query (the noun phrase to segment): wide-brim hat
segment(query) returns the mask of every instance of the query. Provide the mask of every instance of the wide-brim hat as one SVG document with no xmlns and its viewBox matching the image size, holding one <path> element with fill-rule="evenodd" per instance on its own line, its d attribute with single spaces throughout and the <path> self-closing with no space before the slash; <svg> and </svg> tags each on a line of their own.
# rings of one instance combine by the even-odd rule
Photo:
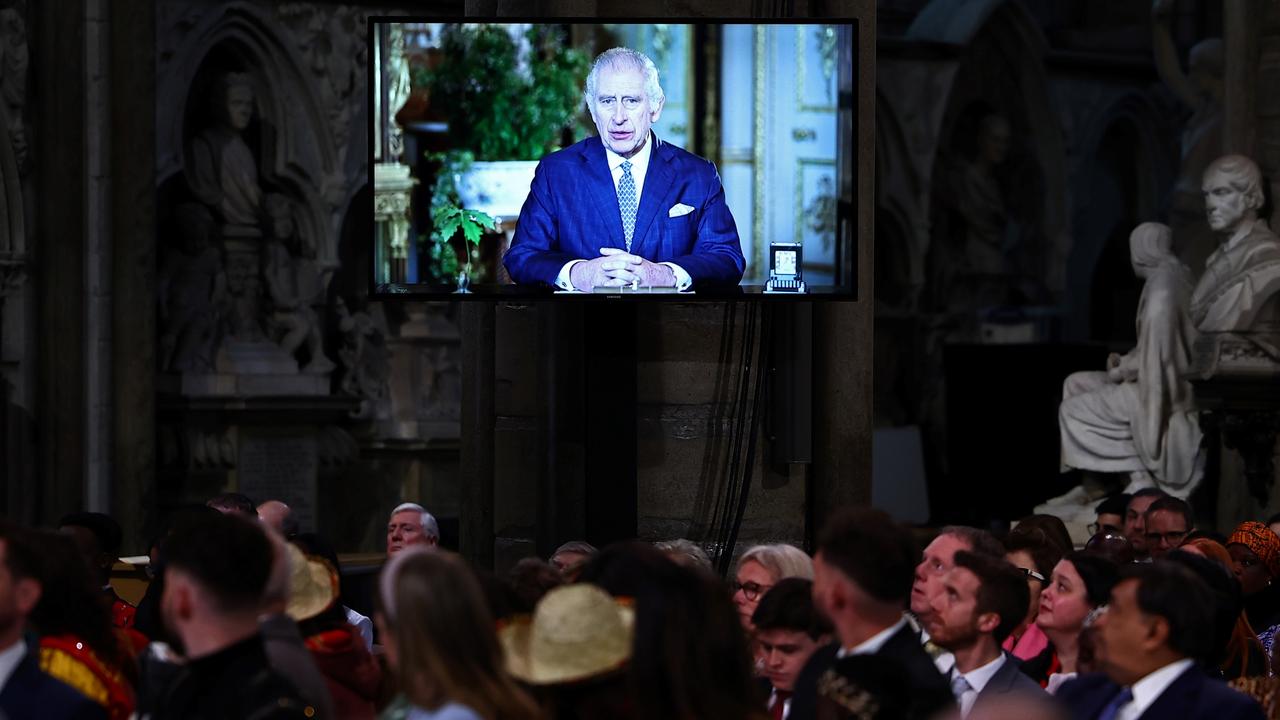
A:
<svg viewBox="0 0 1280 720">
<path fill-rule="evenodd" d="M 615 599 L 599 587 L 583 583 L 557 587 L 548 592 L 538 604 L 532 617 L 522 615 L 500 629 L 499 636 L 504 649 L 508 671 L 517 678 L 533 685 L 559 684 L 584 680 L 612 672 L 624 666 L 630 658 L 634 628 L 634 612 L 629 600 L 622 598 Z"/>
<path fill-rule="evenodd" d="M 327 609 L 335 602 L 339 590 L 338 573 L 327 561 L 319 557 L 307 556 L 296 546 L 290 543 L 286 545 L 291 567 L 289 600 L 285 611 L 290 617 L 299 622 L 313 618 Z"/>
</svg>

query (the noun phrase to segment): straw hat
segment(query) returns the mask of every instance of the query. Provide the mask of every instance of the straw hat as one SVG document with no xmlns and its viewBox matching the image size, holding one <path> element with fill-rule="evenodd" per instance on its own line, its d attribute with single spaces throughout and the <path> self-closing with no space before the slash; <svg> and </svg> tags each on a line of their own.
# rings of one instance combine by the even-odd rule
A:
<svg viewBox="0 0 1280 720">
<path fill-rule="evenodd" d="M 525 616 L 500 629 L 500 638 L 504 648 L 508 671 L 517 678 L 535 685 L 567 683 L 603 674 L 623 666 L 630 657 L 634 624 L 634 613 L 628 601 L 614 598 L 598 587 L 590 584 L 571 584 L 552 589 L 539 602 L 531 619 Z"/>
<path fill-rule="evenodd" d="M 291 569 L 289 600 L 285 611 L 290 617 L 299 622 L 315 617 L 332 605 L 338 594 L 338 575 L 328 562 L 320 558 L 305 556 L 298 547 L 291 543 L 286 543 Z"/>
</svg>

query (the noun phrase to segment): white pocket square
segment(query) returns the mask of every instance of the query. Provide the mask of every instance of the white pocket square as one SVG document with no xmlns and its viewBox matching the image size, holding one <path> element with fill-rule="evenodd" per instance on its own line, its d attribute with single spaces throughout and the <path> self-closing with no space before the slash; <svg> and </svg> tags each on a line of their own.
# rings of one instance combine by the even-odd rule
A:
<svg viewBox="0 0 1280 720">
<path fill-rule="evenodd" d="M 688 205 L 682 203 L 678 203 L 671 207 L 668 214 L 669 217 L 680 217 L 689 214 L 695 209 Z"/>
</svg>

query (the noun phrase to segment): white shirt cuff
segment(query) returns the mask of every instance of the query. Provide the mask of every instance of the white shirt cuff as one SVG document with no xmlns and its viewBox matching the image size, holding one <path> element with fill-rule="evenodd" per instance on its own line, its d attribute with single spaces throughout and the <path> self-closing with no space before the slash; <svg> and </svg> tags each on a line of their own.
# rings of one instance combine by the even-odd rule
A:
<svg viewBox="0 0 1280 720">
<path fill-rule="evenodd" d="M 568 262 L 564 265 L 557 276 L 555 284 L 563 290 L 572 291 L 576 289 L 572 285 L 570 272 L 572 267 L 578 263 L 585 262 L 585 260 L 580 259 L 576 259 Z"/>
<path fill-rule="evenodd" d="M 675 277 L 677 291 L 687 290 L 692 284 L 692 278 L 684 269 L 672 262 L 662 262 L 658 264 L 671 268 Z"/>
</svg>

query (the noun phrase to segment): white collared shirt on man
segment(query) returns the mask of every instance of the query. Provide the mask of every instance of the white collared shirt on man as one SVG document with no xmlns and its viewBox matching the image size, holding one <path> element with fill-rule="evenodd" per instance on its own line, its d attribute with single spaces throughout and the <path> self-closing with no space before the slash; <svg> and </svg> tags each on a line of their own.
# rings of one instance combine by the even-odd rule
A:
<svg viewBox="0 0 1280 720">
<path fill-rule="evenodd" d="M 954 683 L 954 678 L 958 675 L 964 677 L 970 688 L 956 697 L 962 719 L 967 717 L 972 709 L 978 696 L 1006 661 L 1003 652 L 992 661 L 967 673 L 959 673 L 953 668 L 950 680 Z"/>
<path fill-rule="evenodd" d="M 1132 700 L 1118 709 L 1115 720 L 1135 720 L 1143 714 L 1175 680 L 1194 665 L 1194 659 L 1184 658 L 1150 673 L 1131 686 Z"/>
<path fill-rule="evenodd" d="M 622 163 L 628 160 L 632 163 L 631 172 L 635 185 L 637 209 L 641 199 L 653 148 L 657 141 L 656 135 L 651 130 L 648 137 L 639 151 L 629 159 L 615 153 L 605 145 L 605 151 L 614 188 L 617 194 L 623 173 Z M 576 263 L 585 262 L 585 259 L 574 259 L 564 265 L 557 276 L 556 285 L 564 290 L 574 290 L 569 272 Z M 675 275 L 677 289 L 686 290 L 692 283 L 692 279 L 684 269 L 671 262 L 657 263 L 670 267 Z"/>
<path fill-rule="evenodd" d="M 840 647 L 835 655 L 837 659 L 858 655 L 869 655 L 877 653 L 888 641 L 892 636 L 907 624 L 906 618 L 902 618 L 897 623 L 874 635 L 853 648 Z"/>
<path fill-rule="evenodd" d="M 21 638 L 7 649 L 0 651 L 0 691 L 4 688 L 14 672 L 26 654 L 27 650 L 25 642 Z"/>
</svg>

